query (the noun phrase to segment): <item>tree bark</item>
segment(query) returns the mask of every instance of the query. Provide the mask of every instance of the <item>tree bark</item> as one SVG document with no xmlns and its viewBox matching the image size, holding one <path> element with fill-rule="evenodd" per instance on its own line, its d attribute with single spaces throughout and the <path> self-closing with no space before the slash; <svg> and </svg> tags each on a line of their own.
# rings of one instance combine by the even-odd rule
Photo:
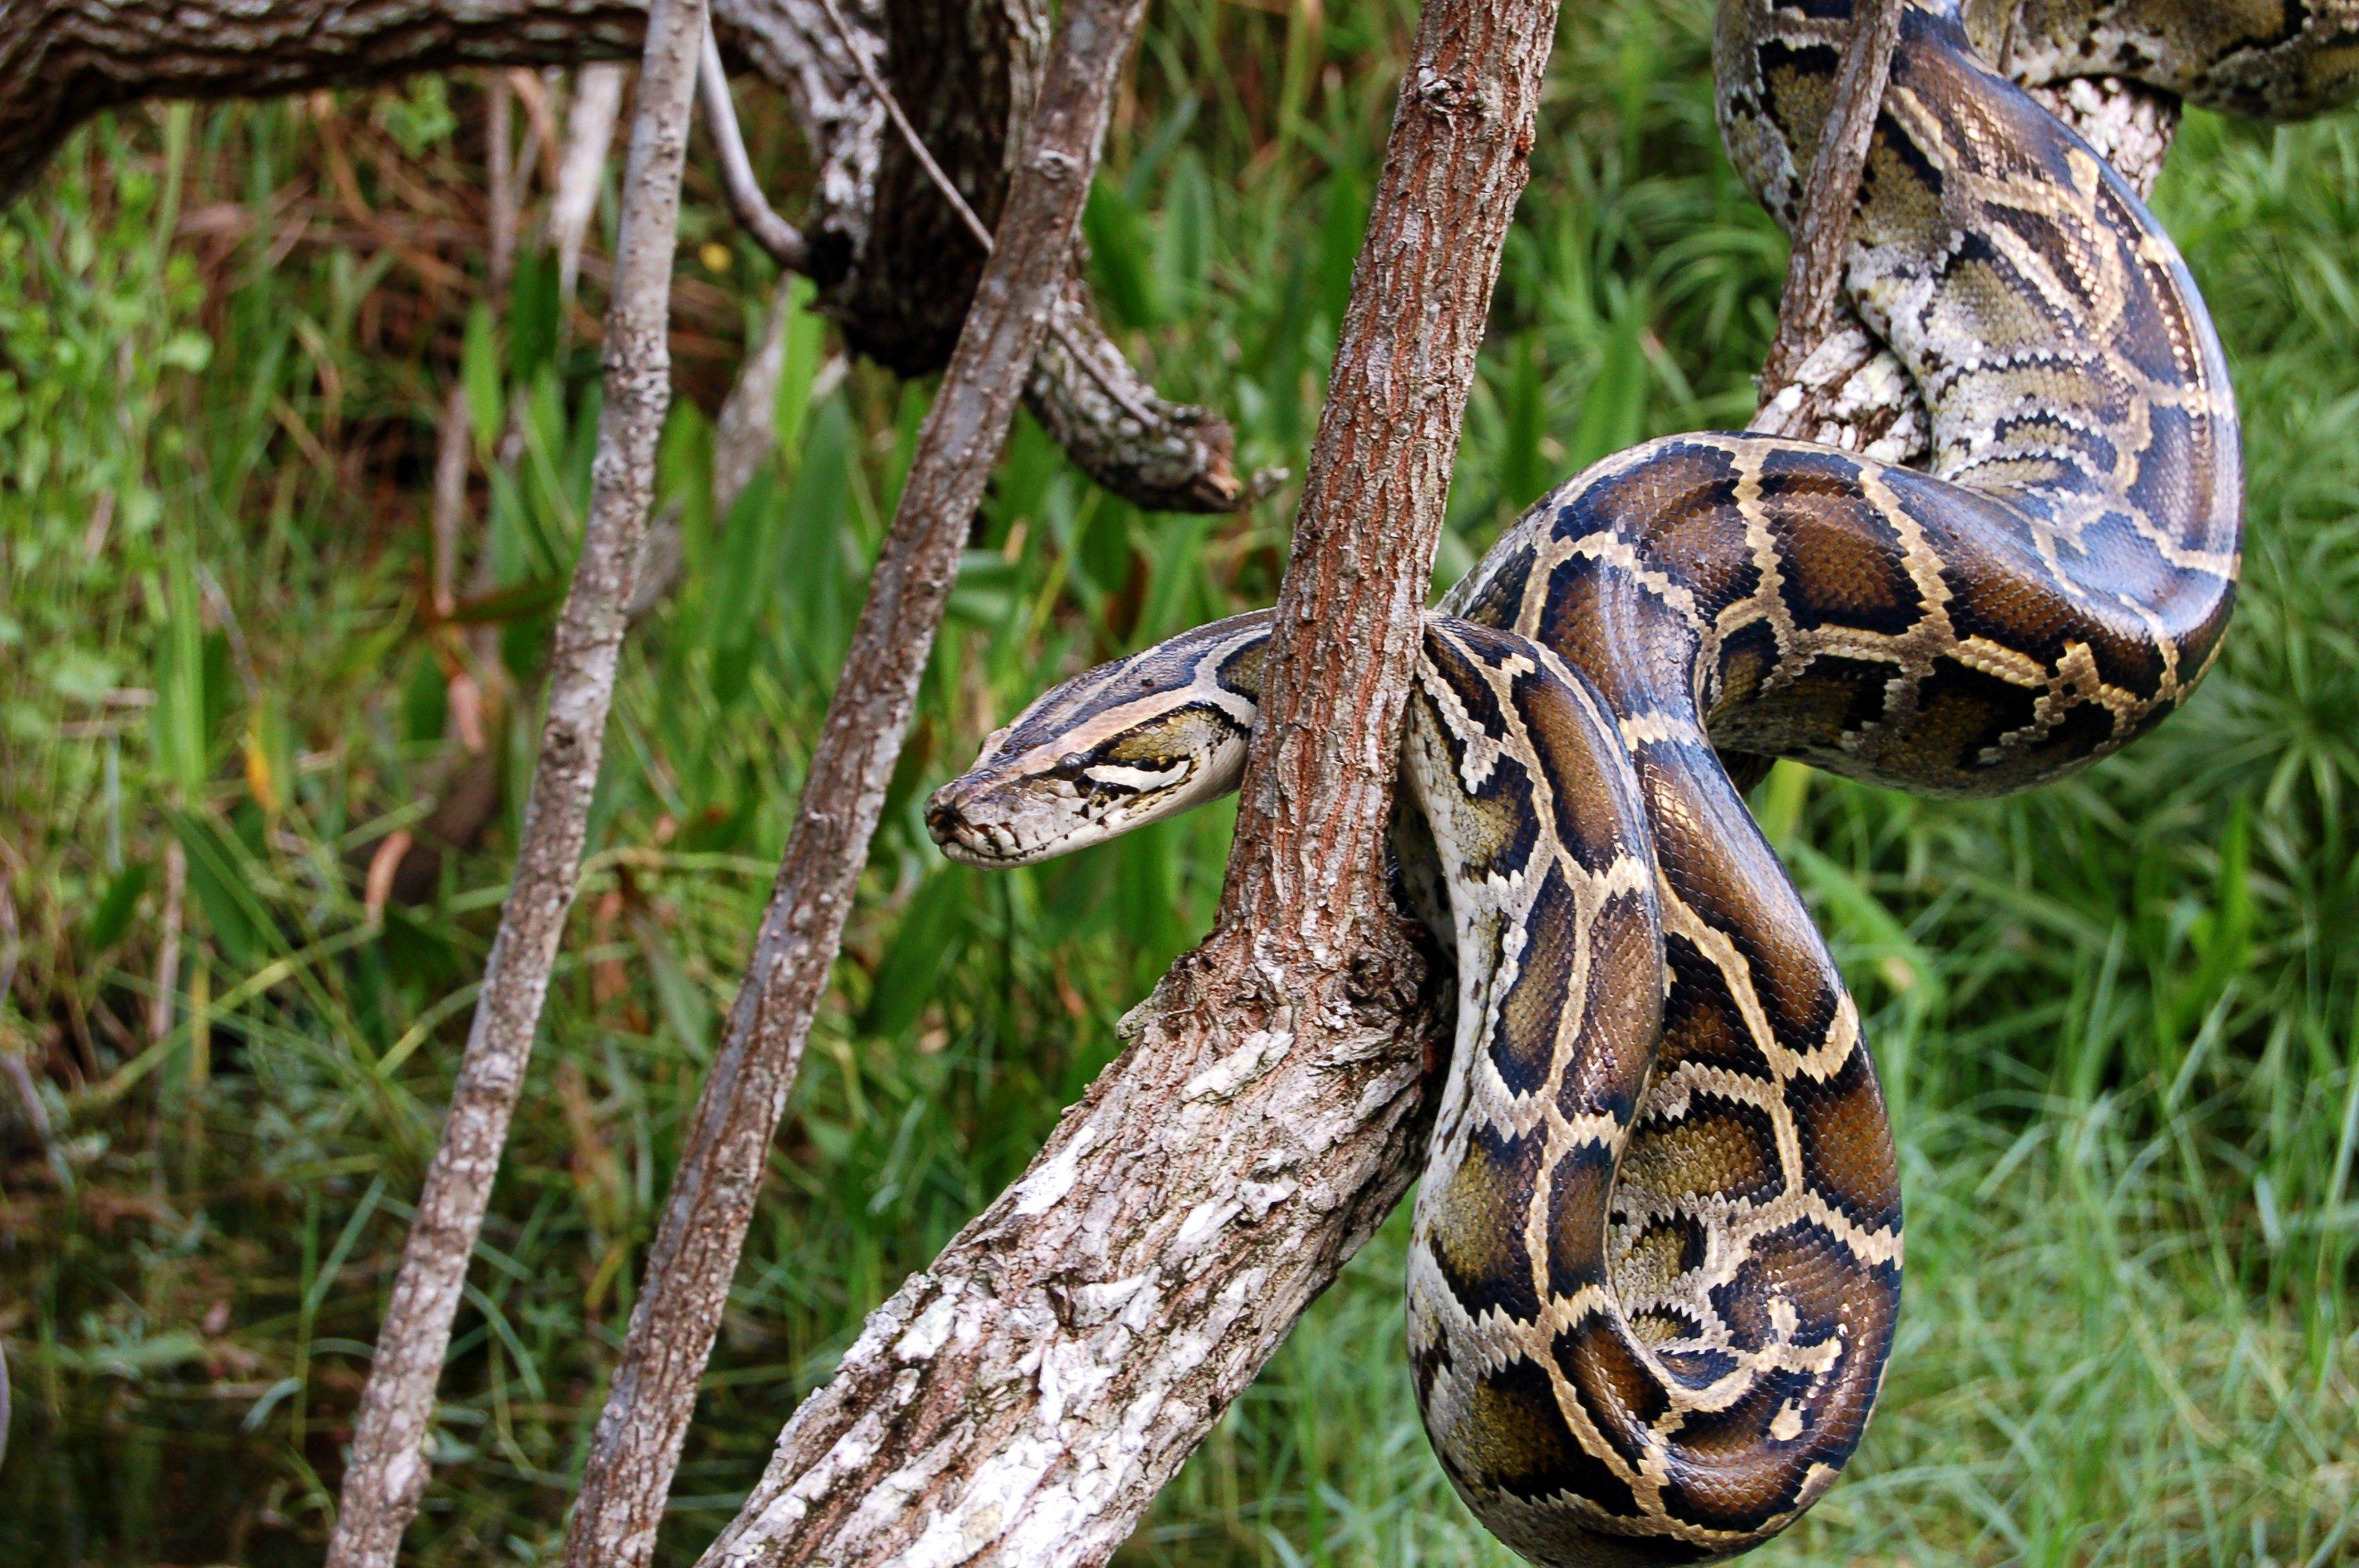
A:
<svg viewBox="0 0 2359 1568">
<path fill-rule="evenodd" d="M 839 35 L 821 0 L 714 0 L 713 23 L 724 50 L 785 94 L 809 141 L 818 178 L 806 230 L 823 303 L 856 348 L 912 376 L 942 369 L 979 276 L 980 251 L 885 126 L 882 110 L 860 79 L 854 50 L 881 64 L 934 151 L 988 222 L 995 217 L 1037 88 L 1047 13 L 1040 0 L 898 0 L 887 12 L 872 0 L 843 0 L 846 31 Z M 96 112 L 150 98 L 256 96 L 372 82 L 466 65 L 572 64 L 635 58 L 645 34 L 647 0 L 365 0 L 354 5 L 330 0 L 20 0 L 0 6 L 0 200 L 19 193 L 72 128 Z M 1219 416 L 1159 398 L 1082 303 L 1071 325 L 1093 348 L 1093 376 L 1064 354 L 1043 360 L 1028 393 L 1037 412 L 1093 480 L 1144 508 L 1223 511 L 1252 499 L 1230 470 L 1233 434 Z"/>
<path fill-rule="evenodd" d="M 330 1568 L 389 1568 L 428 1480 L 424 1448 L 450 1331 L 495 1178 L 577 880 L 623 636 L 624 612 L 651 501 L 657 446 L 669 399 L 669 305 L 682 168 L 706 10 L 703 0 L 654 0 L 625 177 L 623 210 L 604 349 L 605 384 L 588 520 L 572 584 L 553 640 L 547 710 L 519 853 L 442 1133 L 419 1201 L 362 1400 L 327 1559 Z"/>
<path fill-rule="evenodd" d="M 1098 1564 L 1126 1538 L 1159 1488 L 1409 1184 L 1426 1133 L 1425 1067 L 1448 1014 L 1418 941 L 1392 905 L 1381 861 L 1401 723 L 1452 456 L 1506 229 L 1523 182 L 1556 7 L 1547 0 L 1433 0 L 1419 27 L 1336 358 L 1278 611 L 1279 629 L 1218 927 L 1123 1024 L 1128 1049 L 1065 1119 L 1028 1173 L 875 1314 L 830 1383 L 797 1411 L 754 1498 L 703 1558 L 707 1567 L 823 1563 Z"/>
<path fill-rule="evenodd" d="M 759 1189 L 764 1162 L 827 979 L 974 513 L 1006 438 L 1022 387 L 1067 284 L 1070 256 L 1120 66 L 1134 38 L 1146 0 L 1071 0 L 987 265 L 919 445 L 802 790 L 802 806 L 673 1184 L 607 1403 L 597 1429 L 565 1549 L 568 1568 L 641 1568 L 651 1557 L 669 1485 Z"/>
<path fill-rule="evenodd" d="M 1792 227 L 1792 246 L 1775 334 L 1767 353 L 1754 428 L 1768 434 L 1800 436 L 1810 414 L 1799 398 L 1781 405 L 1779 395 L 1794 382 L 1798 370 L 1826 340 L 1843 308 L 1840 293 L 1854 208 L 1900 28 L 1901 0 L 1872 0 L 1854 9 L 1854 32 L 1846 43 L 1828 114 Z"/>
</svg>

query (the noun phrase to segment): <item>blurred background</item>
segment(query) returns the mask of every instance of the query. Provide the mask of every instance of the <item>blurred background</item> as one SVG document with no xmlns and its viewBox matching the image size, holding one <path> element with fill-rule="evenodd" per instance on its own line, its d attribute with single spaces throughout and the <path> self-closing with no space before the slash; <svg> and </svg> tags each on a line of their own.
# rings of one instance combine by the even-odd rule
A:
<svg viewBox="0 0 2359 1568">
<path fill-rule="evenodd" d="M 525 252 L 506 287 L 489 287 L 488 76 L 251 104 L 139 107 L 90 124 L 0 220 L 0 858 L 19 918 L 20 963 L 0 1016 L 0 1319 L 16 1393 L 0 1492 L 0 1560 L 67 1565 L 315 1563 L 367 1353 L 496 920 L 536 731 L 531 696 L 588 493 L 612 172 L 571 303 L 534 234 L 549 191 L 523 157 Z M 2275 130 L 2191 114 L 2156 200 L 2219 319 L 2248 427 L 2248 579 L 2224 659 L 2187 710 L 2124 757 L 2018 800 L 1921 801 L 1782 765 L 1755 796 L 1856 989 L 1898 1126 L 1909 1218 L 1908 1303 L 1882 1409 L 1849 1476 L 1763 1563 L 2328 1564 L 2359 1548 L 2359 116 Z M 661 461 L 684 564 L 628 645 L 580 898 L 442 1390 L 432 1492 L 409 1542 L 420 1568 L 549 1559 L 678 1149 L 785 836 L 805 759 L 929 390 L 853 362 L 804 303 L 789 308 L 774 439 L 734 503 L 714 502 L 714 420 L 777 280 L 729 220 L 701 140 L 692 157 L 672 333 L 679 392 Z M 785 1123 L 679 1485 L 662 1560 L 689 1562 L 754 1480 L 778 1425 L 884 1297 L 1010 1179 L 1114 1048 L 1114 1021 L 1210 923 L 1231 815 L 1213 809 L 1041 869 L 986 876 L 940 860 L 919 808 L 990 730 L 1060 675 L 1275 595 L 1295 489 L 1222 518 L 1146 514 L 1091 487 L 1026 419 L 981 516 L 837 974 Z M 1708 0 L 1600 0 L 1568 12 L 1461 457 L 1439 580 L 1454 579 L 1517 510 L 1587 461 L 1652 435 L 1745 420 L 1787 249 L 1724 163 L 1711 114 Z M 1160 389 L 1234 421 L 1241 469 L 1302 466 L 1415 11 L 1402 0 L 1170 0 L 1150 15 L 1085 225 L 1103 308 Z M 1400 1340 L 1404 1211 L 1349 1270 L 1164 1496 L 1121 1564 L 1507 1564 L 1441 1478 L 1417 1424 Z M 473 415 L 453 600 L 437 608 L 430 518 L 438 421 L 455 385 Z M 738 92 L 758 169 L 790 215 L 810 176 L 786 114 L 749 84 Z M 450 852 L 386 855 L 457 824 Z"/>
</svg>

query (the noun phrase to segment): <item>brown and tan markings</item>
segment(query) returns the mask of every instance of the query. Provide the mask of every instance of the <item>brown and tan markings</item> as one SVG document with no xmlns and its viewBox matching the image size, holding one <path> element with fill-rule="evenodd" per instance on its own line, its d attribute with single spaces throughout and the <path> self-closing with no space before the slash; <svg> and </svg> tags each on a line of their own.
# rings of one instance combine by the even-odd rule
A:
<svg viewBox="0 0 2359 1568">
<path fill-rule="evenodd" d="M 1830 1486 L 1862 1436 L 1891 1345 L 1901 1288 L 1901 1213 L 1893 1143 L 1858 1015 L 1800 899 L 1746 809 L 1738 784 L 1778 756 L 1931 795 L 1995 794 L 2049 780 L 2119 749 L 2181 703 L 2216 654 L 2235 590 L 2243 503 L 2234 404 L 2210 322 L 2173 245 L 2115 173 L 2017 86 L 2098 70 L 2237 112 L 2314 114 L 2359 90 L 2359 0 L 1911 0 L 1864 176 L 1845 270 L 1850 302 L 1915 380 L 1931 419 L 1927 472 L 1783 438 L 1713 433 L 1656 440 L 1600 462 L 1533 508 L 1430 617 L 1404 752 L 1403 881 L 1459 960 L 1459 1033 L 1416 1211 L 1407 1292 L 1415 1387 L 1437 1454 L 1476 1515 L 1516 1551 L 1546 1564 L 1686 1563 L 1740 1552 L 1785 1528 Z M 979 864 L 1014 864 L 1082 845 L 1234 787 L 1260 692 L 1266 613 L 1220 622 L 1064 684 L 1030 708 L 931 803 L 929 822 L 947 852 Z M 1714 48 L 1723 137 L 1739 169 L 1782 221 L 1810 165 L 1851 15 L 1843 0 L 1725 0 Z"/>
</svg>

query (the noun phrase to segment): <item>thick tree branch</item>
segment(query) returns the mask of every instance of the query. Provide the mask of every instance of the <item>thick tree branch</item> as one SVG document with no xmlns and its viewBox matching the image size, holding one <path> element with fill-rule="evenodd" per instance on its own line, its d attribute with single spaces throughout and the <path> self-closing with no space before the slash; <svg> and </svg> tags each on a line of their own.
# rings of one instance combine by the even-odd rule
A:
<svg viewBox="0 0 2359 1568">
<path fill-rule="evenodd" d="M 825 1563 L 1102 1563 L 1130 1532 L 1158 1490 L 1408 1186 L 1424 1138 L 1424 1065 L 1446 1011 L 1386 889 L 1381 855 L 1407 689 L 1456 438 L 1505 232 L 1521 187 L 1556 8 L 1547 0 L 1434 0 L 1421 23 L 1339 348 L 1278 612 L 1279 633 L 1219 927 L 1123 1025 L 1129 1048 L 1062 1122 L 1031 1171 L 876 1313 L 831 1382 L 797 1412 L 750 1503 L 705 1556 L 707 1567 Z"/>
<path fill-rule="evenodd" d="M 565 1551 L 568 1568 L 641 1568 L 651 1557 L 666 1497 L 753 1209 L 766 1158 L 830 971 L 970 526 L 1062 288 L 1120 65 L 1135 36 L 1146 0 L 1071 0 L 976 297 L 929 413 L 803 786 L 802 806 L 668 1202 L 606 1407 L 598 1424 Z"/>
<path fill-rule="evenodd" d="M 604 348 L 605 394 L 592 471 L 592 499 L 571 587 L 553 640 L 546 719 L 516 868 L 439 1146 L 425 1180 L 364 1390 L 327 1557 L 330 1568 L 389 1568 L 427 1483 L 426 1442 L 451 1325 L 497 1168 L 576 883 L 625 625 L 624 613 L 652 493 L 657 444 L 669 400 L 669 305 L 684 154 L 706 14 L 704 0 L 654 0 L 624 184 L 623 211 Z"/>
</svg>

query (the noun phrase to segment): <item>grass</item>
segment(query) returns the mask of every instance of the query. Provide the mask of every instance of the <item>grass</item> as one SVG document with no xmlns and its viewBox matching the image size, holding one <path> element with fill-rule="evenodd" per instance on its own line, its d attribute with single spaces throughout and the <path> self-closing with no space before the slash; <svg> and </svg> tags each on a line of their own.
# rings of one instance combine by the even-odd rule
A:
<svg viewBox="0 0 2359 1568">
<path fill-rule="evenodd" d="M 528 678 L 586 493 L 595 355 L 558 337 L 541 269 L 470 331 L 481 211 L 481 97 L 468 82 L 255 106 L 140 111 L 95 124 L 0 222 L 0 820 L 27 954 L 0 1034 L 40 1076 L 70 1184 L 0 1110 L 0 1318 L 19 1393 L 0 1496 L 0 1556 L 69 1564 L 315 1562 L 346 1423 L 501 896 L 516 801 L 424 903 L 368 920 L 353 863 L 451 765 L 444 676 L 473 643 L 421 614 L 432 416 L 451 376 L 497 389 L 527 438 L 513 481 L 475 490 L 496 656 Z M 2124 758 L 2018 800 L 1929 803 L 1783 769 L 1757 798 L 1853 978 L 1897 1116 L 1909 1209 L 1909 1293 L 1885 1405 L 1849 1477 L 1765 1563 L 2314 1565 L 2359 1558 L 2359 118 L 2273 130 L 2194 117 L 2158 200 L 2222 321 L 2249 429 L 2249 579 L 2224 661 L 2190 708 Z M 425 1567 L 548 1560 L 657 1212 L 924 397 L 867 369 L 821 377 L 826 329 L 800 322 L 777 456 L 745 503 L 711 514 L 708 418 L 768 277 L 702 184 L 689 201 L 678 410 L 663 471 L 690 524 L 686 581 L 627 656 L 582 898 L 442 1392 L 434 1491 L 411 1542 Z M 1227 827 L 1218 810 L 1036 871 L 986 878 L 940 862 L 917 819 L 921 793 L 1053 675 L 1273 595 L 1292 495 L 1231 520 L 1147 517 L 1087 488 L 1027 426 L 996 480 L 760 1209 L 685 1467 L 665 1560 L 686 1562 L 752 1481 L 777 1424 L 883 1296 L 1009 1179 L 1112 1050 L 1114 1020 L 1209 921 Z M 1470 416 L 1440 575 L 1454 577 L 1516 509 L 1582 461 L 1649 434 L 1740 420 L 1770 324 L 1784 246 L 1723 165 L 1710 119 L 1703 0 L 1618 0 L 1571 15 Z M 1231 412 L 1246 464 L 1302 463 L 1411 17 L 1409 5 L 1252 7 L 1185 0 L 1156 13 L 1088 222 L 1104 297 L 1167 390 Z M 1449 1493 L 1418 1432 L 1400 1352 L 1397 1218 L 1327 1296 L 1159 1503 L 1124 1564 L 1506 1563 Z M 187 863 L 182 959 L 161 1044 L 147 1036 L 172 845 Z M 509 715 L 494 732 L 512 778 L 529 762 L 530 722 Z M 782 170 L 792 141 L 772 108 L 752 134 Z M 376 226 L 365 236 L 342 202 L 339 160 Z"/>
</svg>

